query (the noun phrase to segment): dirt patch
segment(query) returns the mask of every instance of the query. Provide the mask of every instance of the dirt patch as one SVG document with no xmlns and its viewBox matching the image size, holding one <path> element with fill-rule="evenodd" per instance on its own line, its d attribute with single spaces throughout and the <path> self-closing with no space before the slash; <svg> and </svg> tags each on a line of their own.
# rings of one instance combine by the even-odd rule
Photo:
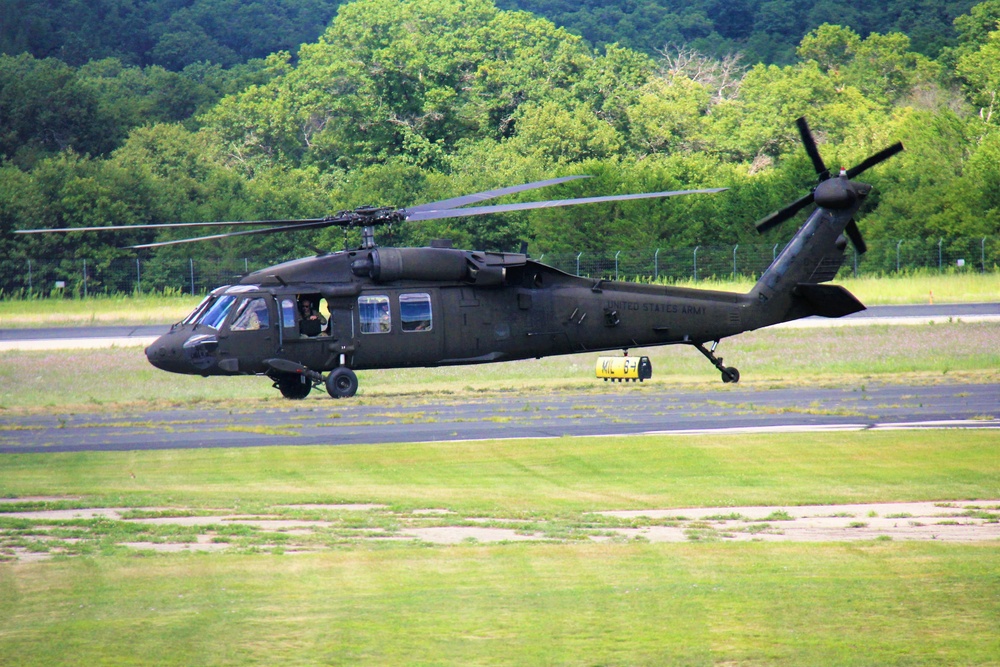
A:
<svg viewBox="0 0 1000 667">
<path fill-rule="evenodd" d="M 674 542 L 711 539 L 814 542 L 884 539 L 901 540 L 934 540 L 956 542 L 1000 540 L 1000 500 L 962 501 L 942 503 L 924 502 L 814 506 L 681 508 L 652 510 L 599 512 L 603 516 L 625 519 L 643 518 L 671 522 L 667 525 L 612 529 L 615 534 L 628 538 L 639 538 L 657 542 Z"/>
<path fill-rule="evenodd" d="M 196 542 L 192 543 L 150 542 L 131 542 L 121 543 L 121 546 L 127 547 L 138 550 L 156 551 L 162 553 L 207 552 L 215 552 L 222 551 L 229 548 L 229 544 L 221 542 L 213 542 L 211 536 L 199 535 Z"/>
<path fill-rule="evenodd" d="M 456 544 L 466 542 L 486 542 L 525 541 L 542 539 L 540 534 L 527 535 L 508 529 L 462 526 L 464 527 L 431 527 L 406 530 L 401 534 L 427 542 L 437 544 Z"/>
<path fill-rule="evenodd" d="M 268 530 L 281 531 L 293 529 L 312 528 L 319 528 L 329 526 L 330 522 L 314 520 L 298 520 L 269 516 L 251 516 L 233 515 L 227 516 L 164 517 L 127 519 L 125 520 L 131 523 L 139 523 L 153 525 L 172 525 L 192 527 L 201 527 L 219 525 L 243 525 Z"/>
<path fill-rule="evenodd" d="M 49 510 L 17 512 L 7 512 L 0 514 L 0 516 L 7 518 L 16 518 L 57 521 L 65 521 L 82 519 L 86 520 L 98 518 L 103 518 L 115 520 L 120 520 L 122 514 L 132 510 L 128 508 L 86 508 L 84 509 Z"/>
<path fill-rule="evenodd" d="M 385 509 L 387 505 L 367 503 L 356 503 L 354 504 L 303 504 L 285 505 L 279 506 L 283 508 L 307 510 L 340 511 L 365 511 Z"/>
<path fill-rule="evenodd" d="M 308 553 L 382 541 L 414 541 L 437 545 L 502 542 L 587 540 L 623 542 L 759 541 L 835 542 L 865 540 L 915 540 L 959 542 L 1000 541 L 1000 500 L 929 502 L 773 507 L 769 506 L 677 508 L 586 513 L 575 518 L 524 520 L 465 516 L 447 509 L 420 509 L 409 512 L 390 511 L 385 505 L 308 505 L 282 506 L 294 509 L 357 510 L 365 514 L 332 516 L 319 520 L 300 520 L 279 513 L 254 515 L 226 514 L 187 517 L 185 508 L 96 508 L 4 513 L 0 516 L 37 522 L 27 527 L 20 525 L 0 530 L 0 559 L 24 563 L 47 559 L 56 554 L 71 556 L 89 552 L 109 538 L 130 549 L 175 553 L 204 551 Z M 82 519 L 105 519 L 90 525 L 73 522 Z M 137 536 L 135 526 L 149 527 Z"/>
</svg>

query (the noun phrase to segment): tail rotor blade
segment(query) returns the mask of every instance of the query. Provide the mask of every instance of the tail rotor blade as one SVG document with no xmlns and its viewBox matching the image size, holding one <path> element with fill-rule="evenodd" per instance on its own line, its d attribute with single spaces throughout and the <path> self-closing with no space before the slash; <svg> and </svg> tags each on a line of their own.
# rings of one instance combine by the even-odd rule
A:
<svg viewBox="0 0 1000 667">
<path fill-rule="evenodd" d="M 859 228 L 855 220 L 851 218 L 845 229 L 845 233 L 852 243 L 859 254 L 864 254 L 867 250 L 867 246 L 862 236 Z"/>
<path fill-rule="evenodd" d="M 871 156 L 856 166 L 847 170 L 846 174 L 848 179 L 852 179 L 865 171 L 904 150 L 904 146 L 900 141 Z"/>
<path fill-rule="evenodd" d="M 816 144 L 805 117 L 800 117 L 795 121 L 806 151 L 812 162 L 819 178 L 820 183 L 830 177 L 830 173 L 821 157 Z"/>
<path fill-rule="evenodd" d="M 811 191 L 809 194 L 781 209 L 770 214 L 756 223 L 756 228 L 759 233 L 763 233 L 793 217 L 804 208 L 813 202 L 814 196 Z"/>
</svg>

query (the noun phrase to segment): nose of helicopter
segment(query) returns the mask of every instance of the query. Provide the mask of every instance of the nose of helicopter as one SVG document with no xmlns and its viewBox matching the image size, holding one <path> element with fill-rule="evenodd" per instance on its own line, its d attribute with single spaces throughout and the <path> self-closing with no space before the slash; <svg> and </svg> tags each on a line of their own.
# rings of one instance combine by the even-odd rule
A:
<svg viewBox="0 0 1000 667">
<path fill-rule="evenodd" d="M 173 337 L 168 334 L 158 338 L 144 350 L 149 362 L 154 366 L 162 370 L 173 372 L 184 372 L 182 368 L 184 361 L 180 348 L 182 341 L 175 341 L 170 339 Z"/>
<path fill-rule="evenodd" d="M 152 365 L 162 370 L 176 373 L 205 375 L 215 373 L 214 368 L 217 362 L 217 351 L 219 344 L 217 337 L 212 334 L 198 334 L 183 327 L 163 335 L 144 350 L 147 358 Z"/>
</svg>

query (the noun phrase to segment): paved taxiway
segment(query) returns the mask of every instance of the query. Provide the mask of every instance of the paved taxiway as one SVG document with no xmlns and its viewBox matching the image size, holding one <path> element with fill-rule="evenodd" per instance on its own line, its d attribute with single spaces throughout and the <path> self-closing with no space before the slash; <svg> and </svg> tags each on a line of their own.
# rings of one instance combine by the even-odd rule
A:
<svg viewBox="0 0 1000 667">
<path fill-rule="evenodd" d="M 362 401 L 334 401 L 324 396 L 295 402 L 276 399 L 273 406 L 244 411 L 229 409 L 173 409 L 149 412 L 60 414 L 4 417 L 6 428 L 0 429 L 0 453 L 57 452 L 92 450 L 121 451 L 130 450 L 291 445 L 331 445 L 585 436 L 622 436 L 661 433 L 683 434 L 713 432 L 967 427 L 1000 429 L 1000 385 L 861 386 L 846 388 L 800 388 L 765 390 L 722 386 L 714 390 L 676 391 L 666 387 L 638 384 L 609 384 L 584 392 L 498 394 L 460 399 L 408 397 Z"/>
</svg>

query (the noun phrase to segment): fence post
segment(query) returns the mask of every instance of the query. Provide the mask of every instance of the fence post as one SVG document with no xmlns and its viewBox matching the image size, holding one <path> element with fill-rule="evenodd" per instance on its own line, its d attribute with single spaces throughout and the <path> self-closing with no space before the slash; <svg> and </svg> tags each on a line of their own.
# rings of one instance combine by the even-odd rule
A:
<svg viewBox="0 0 1000 667">
<path fill-rule="evenodd" d="M 83 261 L 83 278 L 84 296 L 85 300 L 88 296 L 88 291 L 87 268 L 87 263 L 85 259 Z"/>
<path fill-rule="evenodd" d="M 576 275 L 580 275 L 580 259 L 583 253 L 584 252 L 579 252 L 576 258 Z"/>
<path fill-rule="evenodd" d="M 737 273 L 737 250 L 740 244 L 736 244 L 733 251 L 733 278 L 735 281 Z"/>
<path fill-rule="evenodd" d="M 773 245 L 772 252 L 772 263 L 776 258 L 776 250 L 778 245 L 777 243 Z"/>
<path fill-rule="evenodd" d="M 137 256 L 136 261 L 136 271 L 137 275 L 136 286 L 136 293 L 141 295 L 141 277 L 140 264 L 140 260 Z"/>
<path fill-rule="evenodd" d="M 938 243 L 939 257 L 939 271 L 943 270 L 942 246 L 943 242 L 943 238 L 941 238 Z"/>
<path fill-rule="evenodd" d="M 697 255 L 699 248 L 700 250 L 700 245 L 695 247 L 693 254 L 693 262 L 694 272 L 693 277 L 694 283 L 698 281 L 697 259 Z"/>
<path fill-rule="evenodd" d="M 245 274 L 247 274 L 249 273 L 248 264 L 248 258 L 244 258 L 245 266 Z"/>
<path fill-rule="evenodd" d="M 191 291 L 192 296 L 196 295 L 195 294 L 194 274 L 193 263 L 193 258 L 189 258 L 190 275 Z"/>
<path fill-rule="evenodd" d="M 620 251 L 616 252 L 615 259 L 615 280 L 618 281 L 619 279 L 619 261 L 618 259 L 621 251 L 619 250 Z"/>
<path fill-rule="evenodd" d="M 858 276 L 858 271 L 857 267 L 858 261 L 858 254 L 857 249 L 852 246 L 853 250 L 853 277 L 856 279 Z"/>
<path fill-rule="evenodd" d="M 29 297 L 33 292 L 32 269 L 32 263 L 30 259 L 28 261 L 28 281 L 29 291 L 28 289 Z"/>
<path fill-rule="evenodd" d="M 986 272 L 985 261 L 985 249 L 986 237 L 983 237 L 981 244 L 981 260 L 982 272 L 984 273 Z M 30 268 L 30 261 L 29 266 Z"/>
<path fill-rule="evenodd" d="M 658 255 L 660 251 L 660 248 L 657 248 L 654 254 L 654 281 L 658 281 Z"/>
<path fill-rule="evenodd" d="M 896 247 L 896 258 L 897 260 L 896 265 L 896 269 L 897 275 L 900 271 L 900 247 L 902 243 L 902 240 L 899 240 Z"/>
</svg>

